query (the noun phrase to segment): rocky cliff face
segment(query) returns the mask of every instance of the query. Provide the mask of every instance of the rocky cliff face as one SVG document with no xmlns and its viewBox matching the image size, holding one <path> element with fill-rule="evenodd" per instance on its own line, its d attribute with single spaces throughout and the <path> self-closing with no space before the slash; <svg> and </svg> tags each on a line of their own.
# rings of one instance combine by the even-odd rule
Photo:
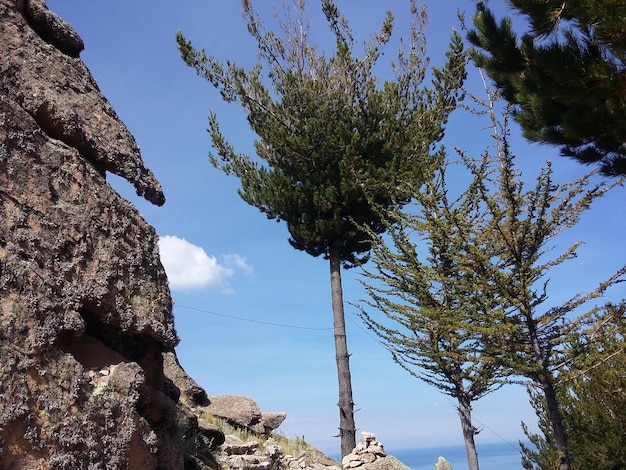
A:
<svg viewBox="0 0 626 470">
<path fill-rule="evenodd" d="M 178 339 L 173 324 L 171 298 L 165 273 L 158 256 L 155 230 L 144 221 L 133 206 L 118 195 L 106 181 L 107 171 L 122 176 L 134 185 L 138 194 L 157 205 L 165 203 L 161 187 L 150 171 L 144 167 L 136 142 L 102 94 L 79 56 L 83 43 L 73 29 L 47 9 L 43 0 L 0 0 L 0 469 L 79 469 L 83 468 L 158 469 L 205 468 L 216 465 L 210 452 L 225 439 L 220 431 L 205 426 L 199 430 L 196 417 L 179 400 L 180 391 L 163 372 L 163 354 L 172 353 Z"/>
<path fill-rule="evenodd" d="M 121 176 L 135 186 L 137 193 L 158 206 L 166 202 L 161 187 L 151 172 L 145 169 L 135 140 L 100 91 L 79 56 L 83 48 L 82 40 L 64 21 L 48 10 L 44 0 L 0 0 L 0 470 L 85 469 L 211 469 L 302 470 L 338 469 L 338 464 L 304 443 L 297 443 L 298 456 L 283 453 L 269 434 L 285 420 L 285 413 L 262 413 L 254 401 L 244 396 L 210 396 L 182 370 L 174 350 L 178 340 L 174 327 L 170 291 L 157 249 L 157 235 L 132 205 L 118 195 L 106 181 L 107 171 Z M 258 440 L 242 443 L 236 436 L 240 433 Z"/>
</svg>

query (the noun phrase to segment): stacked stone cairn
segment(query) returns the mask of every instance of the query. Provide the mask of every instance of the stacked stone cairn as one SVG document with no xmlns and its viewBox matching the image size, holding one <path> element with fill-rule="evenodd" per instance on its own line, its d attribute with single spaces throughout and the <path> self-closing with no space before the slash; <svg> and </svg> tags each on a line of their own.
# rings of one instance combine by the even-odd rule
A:
<svg viewBox="0 0 626 470">
<path fill-rule="evenodd" d="M 435 465 L 435 470 L 452 470 L 452 465 L 443 457 L 439 457 L 437 462 Z"/>
<path fill-rule="evenodd" d="M 379 459 L 386 457 L 386 454 L 382 443 L 379 442 L 374 434 L 369 432 L 364 431 L 355 448 L 351 453 L 343 457 L 342 462 L 343 469 L 350 469 L 360 467 L 364 465 L 370 464 Z"/>
</svg>

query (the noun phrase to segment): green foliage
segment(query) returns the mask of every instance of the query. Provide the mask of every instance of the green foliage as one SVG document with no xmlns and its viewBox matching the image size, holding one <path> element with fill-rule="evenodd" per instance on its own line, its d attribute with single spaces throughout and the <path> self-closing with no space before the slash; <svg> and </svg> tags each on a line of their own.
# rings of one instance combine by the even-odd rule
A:
<svg viewBox="0 0 626 470">
<path fill-rule="evenodd" d="M 409 212 L 398 207 L 386 211 L 390 243 L 382 236 L 375 237 L 374 258 L 377 271 L 364 273 L 373 283 L 365 283 L 370 299 L 369 306 L 385 313 L 398 327 L 389 329 L 362 310 L 363 317 L 391 349 L 395 359 L 404 365 L 417 366 L 420 377 L 454 397 L 459 386 L 445 382 L 454 376 L 446 365 L 460 363 L 469 371 L 475 370 L 475 362 L 484 367 L 507 366 L 517 374 L 538 381 L 541 375 L 558 365 L 562 356 L 559 348 L 576 325 L 568 316 L 586 302 L 601 295 L 610 286 L 619 281 L 625 271 L 625 267 L 588 294 L 578 293 L 562 305 L 540 312 L 539 307 L 548 299 L 548 281 L 544 280 L 550 269 L 574 258 L 580 243 L 575 243 L 556 256 L 549 257 L 546 246 L 555 236 L 574 226 L 593 201 L 618 184 L 591 183 L 592 173 L 572 182 L 561 185 L 554 183 L 549 163 L 538 175 L 534 186 L 528 190 L 514 164 L 515 157 L 509 149 L 507 118 L 498 123 L 492 115 L 496 154 L 484 153 L 481 159 L 474 159 L 460 151 L 461 161 L 473 177 L 468 188 L 453 200 L 446 182 L 446 165 L 441 167 L 436 177 L 420 185 L 411 185 L 416 206 Z M 482 395 L 478 386 L 472 389 L 477 399 Z M 426 258 L 419 252 L 425 248 L 429 254 Z"/>
<path fill-rule="evenodd" d="M 283 35 L 265 31 L 250 2 L 244 2 L 244 14 L 248 21 L 248 30 L 257 42 L 260 56 L 258 65 L 247 71 L 230 62 L 224 64 L 196 49 L 178 32 L 177 39 L 183 59 L 219 90 L 226 101 L 237 101 L 247 113 L 248 123 L 259 138 L 255 144 L 258 160 L 237 153 L 220 130 L 217 115 L 210 116 L 210 131 L 217 154 L 211 157 L 212 164 L 241 180 L 240 196 L 272 219 L 285 220 L 290 233 L 290 244 L 314 256 L 329 257 L 331 248 L 339 250 L 342 261 L 349 266 L 362 262 L 370 247 L 369 238 L 359 227 L 364 225 L 379 233 L 384 227 L 365 194 L 370 195 L 376 203 L 386 206 L 393 200 L 406 200 L 406 195 L 399 193 L 400 182 L 409 179 L 420 181 L 427 177 L 432 166 L 439 162 L 431 153 L 432 145 L 441 139 L 448 114 L 455 109 L 464 75 L 465 58 L 461 38 L 453 34 L 446 66 L 433 72 L 435 79 L 433 88 L 422 87 L 428 64 L 424 54 L 425 46 L 423 32 L 427 14 L 411 2 L 412 27 L 406 49 L 402 49 L 392 67 L 394 79 L 382 81 L 372 71 L 393 31 L 393 16 L 389 11 L 379 30 L 365 46 L 363 57 L 356 57 L 354 39 L 345 19 L 331 0 L 322 2 L 323 10 L 336 42 L 336 51 L 327 57 L 308 41 L 309 30 L 304 1 L 297 1 L 294 9 L 288 13 L 294 20 L 281 23 Z"/>
<path fill-rule="evenodd" d="M 372 202 L 383 207 L 409 201 L 404 182 L 428 179 L 441 160 L 433 152 L 435 144 L 442 139 L 444 126 L 450 113 L 456 108 L 465 74 L 466 59 L 460 35 L 452 35 L 447 63 L 441 69 L 432 69 L 432 88 L 422 86 L 429 65 L 425 55 L 424 29 L 426 12 L 410 1 L 411 30 L 407 39 L 390 68 L 393 79 L 382 81 L 373 72 L 393 31 L 393 15 L 388 12 L 379 30 L 365 45 L 362 58 L 355 53 L 355 41 L 347 22 L 331 0 L 322 1 L 322 9 L 335 40 L 335 50 L 328 57 L 309 41 L 309 24 L 305 0 L 295 0 L 294 6 L 285 10 L 285 20 L 280 20 L 281 34 L 265 30 L 250 0 L 242 2 L 249 32 L 258 45 L 258 63 L 248 71 L 231 62 L 223 63 L 197 49 L 179 32 L 176 37 L 183 60 L 218 90 L 225 101 L 238 102 L 246 113 L 249 126 L 259 138 L 255 142 L 256 158 L 237 153 L 221 131 L 217 116 L 211 113 L 208 128 L 217 154 L 210 157 L 214 166 L 241 179 L 240 197 L 273 219 L 286 222 L 292 247 L 316 257 L 321 255 L 330 261 L 332 302 L 339 387 L 340 429 L 342 456 L 355 448 L 355 427 L 340 273 L 341 266 L 350 267 L 365 262 L 372 245 L 368 232 L 380 233 L 386 228 Z"/>
<path fill-rule="evenodd" d="M 559 398 L 574 469 L 618 470 L 626 467 L 626 367 L 626 306 L 622 303 L 617 305 L 608 304 L 597 313 L 590 314 L 567 345 L 565 351 L 570 360 L 559 386 Z M 547 416 L 545 401 L 535 392 L 531 392 L 531 401 L 539 419 L 541 434 L 532 434 L 525 429 L 527 435 L 536 448 L 523 447 L 524 467 L 528 469 L 549 469 L 554 467 L 556 451 L 552 433 L 546 422 Z"/>
<path fill-rule="evenodd" d="M 520 442 L 522 453 L 522 465 L 524 469 L 531 470 L 552 470 L 558 467 L 559 457 L 559 453 L 556 447 L 550 417 L 547 411 L 547 406 L 545 397 L 541 391 L 537 388 L 529 387 L 530 402 L 535 410 L 538 420 L 538 426 L 540 434 L 531 433 L 525 423 L 521 423 L 524 432 L 533 446 L 529 446 L 524 443 Z"/>
<path fill-rule="evenodd" d="M 502 355 L 506 341 L 515 327 L 508 319 L 500 297 L 489 279 L 483 277 L 474 260 L 478 252 L 488 246 L 491 234 L 485 230 L 489 223 L 477 189 L 490 170 L 486 154 L 468 189 L 455 199 L 450 198 L 446 171 L 447 165 L 443 165 L 433 179 L 414 189 L 415 208 L 409 212 L 397 208 L 387 211 L 387 238 L 372 233 L 375 271 L 365 271 L 364 285 L 370 299 L 363 302 L 369 309 L 385 313 L 388 321 L 378 321 L 360 305 L 360 315 L 368 327 L 375 332 L 396 362 L 410 373 L 457 400 L 460 420 L 466 446 L 470 470 L 479 469 L 474 439 L 477 429 L 473 426 L 471 414 L 472 403 L 503 384 L 510 371 L 501 365 L 498 358 Z"/>
<path fill-rule="evenodd" d="M 626 29 L 626 8 L 623 2 L 611 0 L 584 0 L 575 2 L 519 0 L 511 0 L 511 8 L 529 22 L 529 30 L 519 39 L 513 29 L 511 18 L 506 18 L 499 22 L 483 2 L 479 2 L 474 21 L 475 29 L 469 33 L 469 39 L 476 47 L 471 54 L 477 65 L 485 69 L 508 101 L 516 106 L 516 120 L 521 124 L 525 137 L 533 141 L 559 146 L 563 155 L 575 158 L 582 163 L 598 163 L 603 172 L 609 175 L 626 174 Z"/>
<path fill-rule="evenodd" d="M 392 210 L 387 212 L 388 225 L 386 237 L 374 236 L 373 260 L 377 270 L 364 272 L 364 285 L 370 299 L 364 302 L 372 311 L 382 311 L 393 324 L 377 321 L 364 307 L 360 307 L 362 319 L 379 337 L 392 354 L 395 361 L 408 371 L 452 397 L 472 401 L 478 399 L 500 384 L 507 373 L 494 359 L 501 354 L 504 340 L 512 332 L 499 296 L 494 290 L 489 279 L 483 278 L 473 259 L 489 242 L 489 233 L 485 230 L 488 223 L 484 209 L 478 202 L 481 196 L 476 192 L 482 178 L 487 177 L 488 161 L 484 160 L 468 189 L 454 199 L 450 199 L 445 164 L 435 177 L 414 190 L 415 205 L 410 211 Z"/>
<path fill-rule="evenodd" d="M 609 278 L 587 293 L 578 293 L 562 304 L 547 308 L 542 307 L 548 298 L 549 270 L 575 257 L 579 243 L 574 244 L 557 256 L 550 256 L 547 244 L 557 235 L 578 223 L 582 213 L 588 209 L 593 201 L 618 184 L 592 184 L 593 172 L 569 183 L 555 185 L 550 164 L 538 174 L 534 188 L 526 190 L 520 174 L 514 167 L 514 159 L 509 150 L 506 131 L 500 144 L 498 157 L 500 168 L 496 194 L 491 196 L 485 182 L 479 191 L 486 206 L 489 218 L 488 233 L 495 235 L 490 245 L 475 258 L 480 270 L 493 284 L 507 310 L 507 315 L 517 326 L 518 331 L 509 340 L 509 351 L 504 356 L 504 364 L 518 374 L 531 380 L 543 393 L 558 454 L 557 468 L 564 470 L 571 468 L 567 439 L 567 431 L 563 425 L 555 381 L 564 360 L 563 347 L 582 318 L 576 315 L 578 308 L 603 294 L 607 288 L 621 281 L 626 271 L 625 265 Z"/>
<path fill-rule="evenodd" d="M 457 198 L 451 200 L 443 166 L 437 179 L 413 186 L 413 196 L 419 205 L 410 215 L 398 208 L 388 212 L 391 249 L 382 236 L 375 237 L 374 259 L 378 272 L 365 274 L 377 284 L 366 285 L 371 299 L 368 305 L 383 312 L 397 326 L 389 327 L 362 311 L 362 316 L 390 350 L 396 362 L 458 400 L 461 412 L 464 403 L 479 398 L 512 374 L 527 378 L 540 389 L 549 412 L 548 422 L 557 445 L 559 469 L 569 469 L 565 430 L 562 426 L 556 384 L 568 359 L 564 347 L 589 315 L 577 316 L 577 309 L 605 292 L 607 288 L 622 280 L 626 266 L 588 293 L 578 293 L 562 304 L 548 309 L 542 306 L 548 298 L 548 270 L 576 257 L 577 242 L 553 257 L 547 245 L 559 234 L 575 225 L 591 203 L 619 183 L 592 183 L 593 172 L 571 183 L 555 184 L 549 163 L 539 174 L 529 190 L 515 166 L 515 158 L 509 147 L 507 114 L 500 122 L 491 110 L 495 154 L 486 151 L 481 159 L 474 159 L 459 151 L 461 160 L 472 176 L 471 185 Z M 424 259 L 419 253 L 424 244 L 429 255 Z M 485 105 L 493 111 L 495 104 L 491 101 Z"/>
</svg>

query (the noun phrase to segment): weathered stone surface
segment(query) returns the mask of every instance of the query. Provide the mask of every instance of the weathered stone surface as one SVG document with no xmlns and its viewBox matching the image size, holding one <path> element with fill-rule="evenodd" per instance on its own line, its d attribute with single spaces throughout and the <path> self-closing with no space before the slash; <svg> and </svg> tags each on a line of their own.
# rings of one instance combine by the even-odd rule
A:
<svg viewBox="0 0 626 470">
<path fill-rule="evenodd" d="M 259 443 L 256 441 L 252 441 L 244 442 L 239 438 L 233 435 L 227 435 L 225 438 L 225 442 L 221 446 L 221 450 L 228 455 L 251 455 L 255 453 L 259 447 Z"/>
<path fill-rule="evenodd" d="M 203 411 L 223 419 L 227 422 L 239 428 L 241 428 L 259 435 L 264 434 L 268 434 L 278 428 L 286 418 L 286 413 L 262 412 L 255 401 L 247 396 L 225 395 L 218 395 L 208 397 L 208 405 L 202 407 Z"/>
<path fill-rule="evenodd" d="M 145 169 L 135 140 L 98 89 L 95 81 L 78 56 L 85 45 L 73 29 L 47 8 L 44 0 L 0 0 L 0 469 L 68 469 L 106 468 L 111 470 L 242 468 L 261 470 L 279 468 L 340 470 L 337 462 L 313 449 L 295 457 L 261 449 L 258 443 L 241 444 L 238 455 L 229 455 L 221 446 L 227 440 L 220 428 L 201 419 L 208 406 L 220 404 L 220 397 L 209 404 L 206 392 L 184 372 L 173 351 L 177 341 L 167 280 L 159 258 L 156 233 L 127 201 L 120 197 L 106 181 L 107 171 L 128 179 L 140 195 L 157 205 L 164 204 L 163 191 L 151 172 Z M 251 399 L 237 400 L 225 413 L 213 412 L 263 436 L 283 423 L 285 413 L 262 413 Z"/>
<path fill-rule="evenodd" d="M 83 468 L 148 469 L 216 468 L 209 441 L 220 434 L 199 426 L 196 415 L 179 401 L 180 391 L 164 373 L 164 353 L 171 353 L 178 340 L 173 323 L 172 304 L 166 276 L 159 258 L 156 233 L 127 201 L 120 197 L 105 180 L 107 170 L 128 179 L 142 196 L 158 205 L 165 201 L 159 184 L 143 163 L 134 139 L 108 103 L 78 55 L 84 46 L 72 28 L 46 9 L 43 0 L 0 0 L 0 469 L 79 469 Z"/>
<path fill-rule="evenodd" d="M 219 447 L 216 458 L 221 468 L 236 470 L 267 470 L 271 469 L 280 470 L 341 470 L 339 463 L 310 446 L 302 450 L 297 457 L 284 453 L 271 436 L 266 442 L 262 439 L 245 442 L 235 435 L 227 435 L 224 444 Z"/>
<path fill-rule="evenodd" d="M 396 458 L 392 456 L 387 456 L 380 458 L 371 463 L 364 464 L 361 468 L 364 470 L 410 470 L 410 468 Z"/>
<path fill-rule="evenodd" d="M 367 468 L 375 462 L 386 457 L 383 444 L 378 441 L 373 433 L 363 431 L 361 437 L 352 452 L 343 457 L 342 462 L 342 466 L 345 468 L 355 468 L 360 467 Z"/>
<path fill-rule="evenodd" d="M 173 382 L 180 391 L 183 401 L 192 406 L 207 406 L 209 402 L 206 391 L 195 382 L 185 371 L 180 364 L 176 355 L 173 351 L 163 353 L 163 362 L 164 372 L 167 377 L 173 381 Z"/>
<path fill-rule="evenodd" d="M 261 425 L 263 426 L 266 433 L 268 433 L 280 427 L 286 418 L 286 413 L 282 412 L 278 413 L 274 412 L 262 412 L 260 420 Z"/>
<path fill-rule="evenodd" d="M 260 421 L 262 414 L 256 402 L 249 397 L 245 396 L 225 395 L 219 395 L 209 397 L 210 404 L 204 408 L 206 411 L 215 416 L 225 419 L 226 421 L 239 427 L 245 428 L 259 434 L 265 433 L 265 429 Z"/>
<path fill-rule="evenodd" d="M 49 136 L 79 150 L 83 158 L 89 161 L 101 174 L 108 170 L 126 179 L 134 185 L 138 194 L 158 205 L 164 204 L 164 197 L 160 185 L 151 172 L 144 167 L 135 140 L 100 92 L 96 83 L 83 63 L 77 57 L 82 45 L 77 35 L 69 25 L 45 8 L 43 0 L 1 0 L 0 5 L 0 17 L 2 21 L 2 29 L 0 33 L 1 71 L 0 92 L 13 100 L 36 121 L 39 127 Z"/>
<path fill-rule="evenodd" d="M 225 436 L 222 430 L 217 426 L 206 421 L 206 420 L 198 418 L 198 427 L 203 437 L 207 440 L 207 444 L 211 450 L 215 450 L 225 442 Z"/>
<path fill-rule="evenodd" d="M 64 53 L 72 57 L 77 57 L 84 48 L 84 44 L 82 40 L 72 27 L 47 8 L 45 0 L 24 0 L 23 5 L 25 16 L 35 32 L 46 41 Z"/>
</svg>

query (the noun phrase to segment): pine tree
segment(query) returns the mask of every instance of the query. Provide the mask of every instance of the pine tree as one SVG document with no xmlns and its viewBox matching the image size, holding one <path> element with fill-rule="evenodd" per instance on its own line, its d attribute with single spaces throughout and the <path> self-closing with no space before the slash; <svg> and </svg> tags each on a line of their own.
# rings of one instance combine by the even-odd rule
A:
<svg viewBox="0 0 626 470">
<path fill-rule="evenodd" d="M 472 57 L 478 66 L 484 68 L 509 102 L 515 105 L 516 113 L 515 117 L 529 140 L 558 146 L 564 156 L 572 157 L 585 164 L 597 163 L 606 175 L 626 175 L 626 27 L 626 6 L 623 1 L 605 0 L 580 0 L 575 2 L 519 0 L 510 0 L 511 8 L 529 22 L 529 30 L 519 38 L 513 30 L 511 18 L 505 18 L 500 23 L 482 1 L 478 3 L 478 11 L 474 18 L 475 29 L 469 32 L 469 39 L 477 47 L 472 52 Z"/>
<path fill-rule="evenodd" d="M 626 305 L 622 302 L 618 304 L 608 304 L 597 311 L 589 312 L 566 344 L 564 356 L 569 359 L 560 375 L 558 395 L 565 429 L 569 438 L 572 468 L 579 469 L 615 470 L 626 467 L 626 393 Z M 523 464 L 526 469 L 551 469 L 558 454 L 550 427 L 545 425 L 547 416 L 545 402 L 537 393 L 531 391 L 531 402 L 539 418 L 542 435 L 531 433 L 525 427 L 525 432 L 536 449 L 523 446 Z"/>
<path fill-rule="evenodd" d="M 427 179 L 440 162 L 430 149 L 443 135 L 443 127 L 450 112 L 455 109 L 464 77 L 465 57 L 460 36 L 453 34 L 446 64 L 440 69 L 432 69 L 433 86 L 427 89 L 422 83 L 429 68 L 425 53 L 424 29 L 427 14 L 410 1 L 412 24 L 409 38 L 392 65 L 393 79 L 382 82 L 372 72 L 393 32 L 393 15 L 389 11 L 380 29 L 365 46 L 362 59 L 355 54 L 355 42 L 347 21 L 331 0 L 322 1 L 322 9 L 335 39 L 335 51 L 328 57 L 309 41 L 309 21 L 304 0 L 297 0 L 281 22 L 282 34 L 265 30 L 250 0 L 242 2 L 250 33 L 258 44 L 259 62 L 248 72 L 230 61 L 225 64 L 195 48 L 178 32 L 177 41 L 183 60 L 218 89 L 225 101 L 239 103 L 246 112 L 249 125 L 259 138 L 255 143 L 257 158 L 237 153 L 220 130 L 217 116 L 211 114 L 209 131 L 218 156 L 211 156 L 212 163 L 227 174 L 237 176 L 241 183 L 240 197 L 273 219 L 286 222 L 292 246 L 315 257 L 321 256 L 329 260 L 339 392 L 341 451 L 344 456 L 356 447 L 353 402 L 342 295 L 341 266 L 348 268 L 365 262 L 372 242 L 363 227 L 380 234 L 385 228 L 366 193 L 383 208 L 395 201 L 408 201 L 401 182 L 410 179 L 417 182 Z"/>
<path fill-rule="evenodd" d="M 413 186 L 413 196 L 420 204 L 416 216 L 402 215 L 402 210 L 393 211 L 390 219 L 396 226 L 391 232 L 394 250 L 386 248 L 384 238 L 378 236 L 374 259 L 379 270 L 374 279 L 384 287 L 370 286 L 371 306 L 381 310 L 400 327 L 387 327 L 365 315 L 366 322 L 375 330 L 401 365 L 421 368 L 416 374 L 458 399 L 460 412 L 464 396 L 479 398 L 481 394 L 471 395 L 466 391 L 489 390 L 505 373 L 525 377 L 540 390 L 547 407 L 547 422 L 554 437 L 559 470 L 570 469 L 566 430 L 563 424 L 556 383 L 563 360 L 563 347 L 579 323 L 576 314 L 578 308 L 601 294 L 626 274 L 626 266 L 588 293 L 579 293 L 561 305 L 541 310 L 548 297 L 547 273 L 550 269 L 575 257 L 579 242 L 554 257 L 548 257 L 546 245 L 557 235 L 574 226 L 591 203 L 619 183 L 592 184 L 593 172 L 573 182 L 560 185 L 554 182 L 549 164 L 538 174 L 534 187 L 528 190 L 514 164 L 515 158 L 509 146 L 508 118 L 498 122 L 491 110 L 496 152 L 491 161 L 487 152 L 478 161 L 461 152 L 461 157 L 473 178 L 468 190 L 454 203 L 448 203 L 446 187 Z M 425 234 L 430 256 L 425 262 L 419 260 L 417 244 L 409 238 L 410 233 Z M 491 100 L 487 109 L 495 109 Z"/>
<path fill-rule="evenodd" d="M 579 319 L 576 315 L 578 308 L 603 294 L 610 286 L 622 281 L 626 270 L 626 265 L 595 288 L 586 293 L 578 293 L 562 304 L 542 310 L 542 306 L 548 298 L 548 271 L 554 267 L 574 258 L 580 243 L 575 243 L 556 257 L 547 257 L 547 244 L 557 235 L 577 224 L 592 202 L 620 183 L 592 184 L 593 172 L 569 183 L 555 184 L 549 163 L 539 174 L 534 188 L 526 191 L 521 176 L 514 166 L 514 157 L 510 152 L 507 133 L 503 133 L 504 138 L 498 147 L 500 168 L 497 192 L 492 197 L 487 186 L 481 190 L 483 200 L 488 208 L 489 222 L 488 232 L 495 235 L 490 248 L 483 251 L 485 256 L 476 258 L 481 270 L 491 281 L 507 307 L 509 317 L 518 325 L 518 332 L 509 339 L 510 348 L 505 362 L 517 374 L 528 378 L 540 390 L 547 407 L 547 415 L 558 455 L 556 467 L 560 470 L 569 470 L 571 466 L 566 429 L 563 424 L 556 383 L 563 360 L 563 346 L 577 326 Z"/>
<path fill-rule="evenodd" d="M 479 470 L 478 459 L 474 438 L 478 431 L 472 421 L 472 403 L 504 384 L 510 370 L 501 366 L 496 358 L 503 354 L 504 343 L 513 330 L 499 296 L 488 279 L 483 277 L 472 261 L 476 252 L 485 248 L 488 241 L 486 213 L 479 203 L 478 184 L 489 172 L 489 159 L 487 154 L 468 189 L 452 200 L 449 195 L 447 168 L 451 163 L 442 166 L 435 178 L 414 189 L 415 204 L 403 210 L 396 208 L 387 212 L 388 229 L 385 237 L 372 234 L 376 241 L 372 251 L 375 270 L 365 270 L 363 283 L 369 296 L 360 307 L 360 316 L 391 353 L 394 361 L 410 373 L 456 400 L 470 470 Z M 378 321 L 374 312 L 383 312 L 388 319 Z"/>
</svg>

